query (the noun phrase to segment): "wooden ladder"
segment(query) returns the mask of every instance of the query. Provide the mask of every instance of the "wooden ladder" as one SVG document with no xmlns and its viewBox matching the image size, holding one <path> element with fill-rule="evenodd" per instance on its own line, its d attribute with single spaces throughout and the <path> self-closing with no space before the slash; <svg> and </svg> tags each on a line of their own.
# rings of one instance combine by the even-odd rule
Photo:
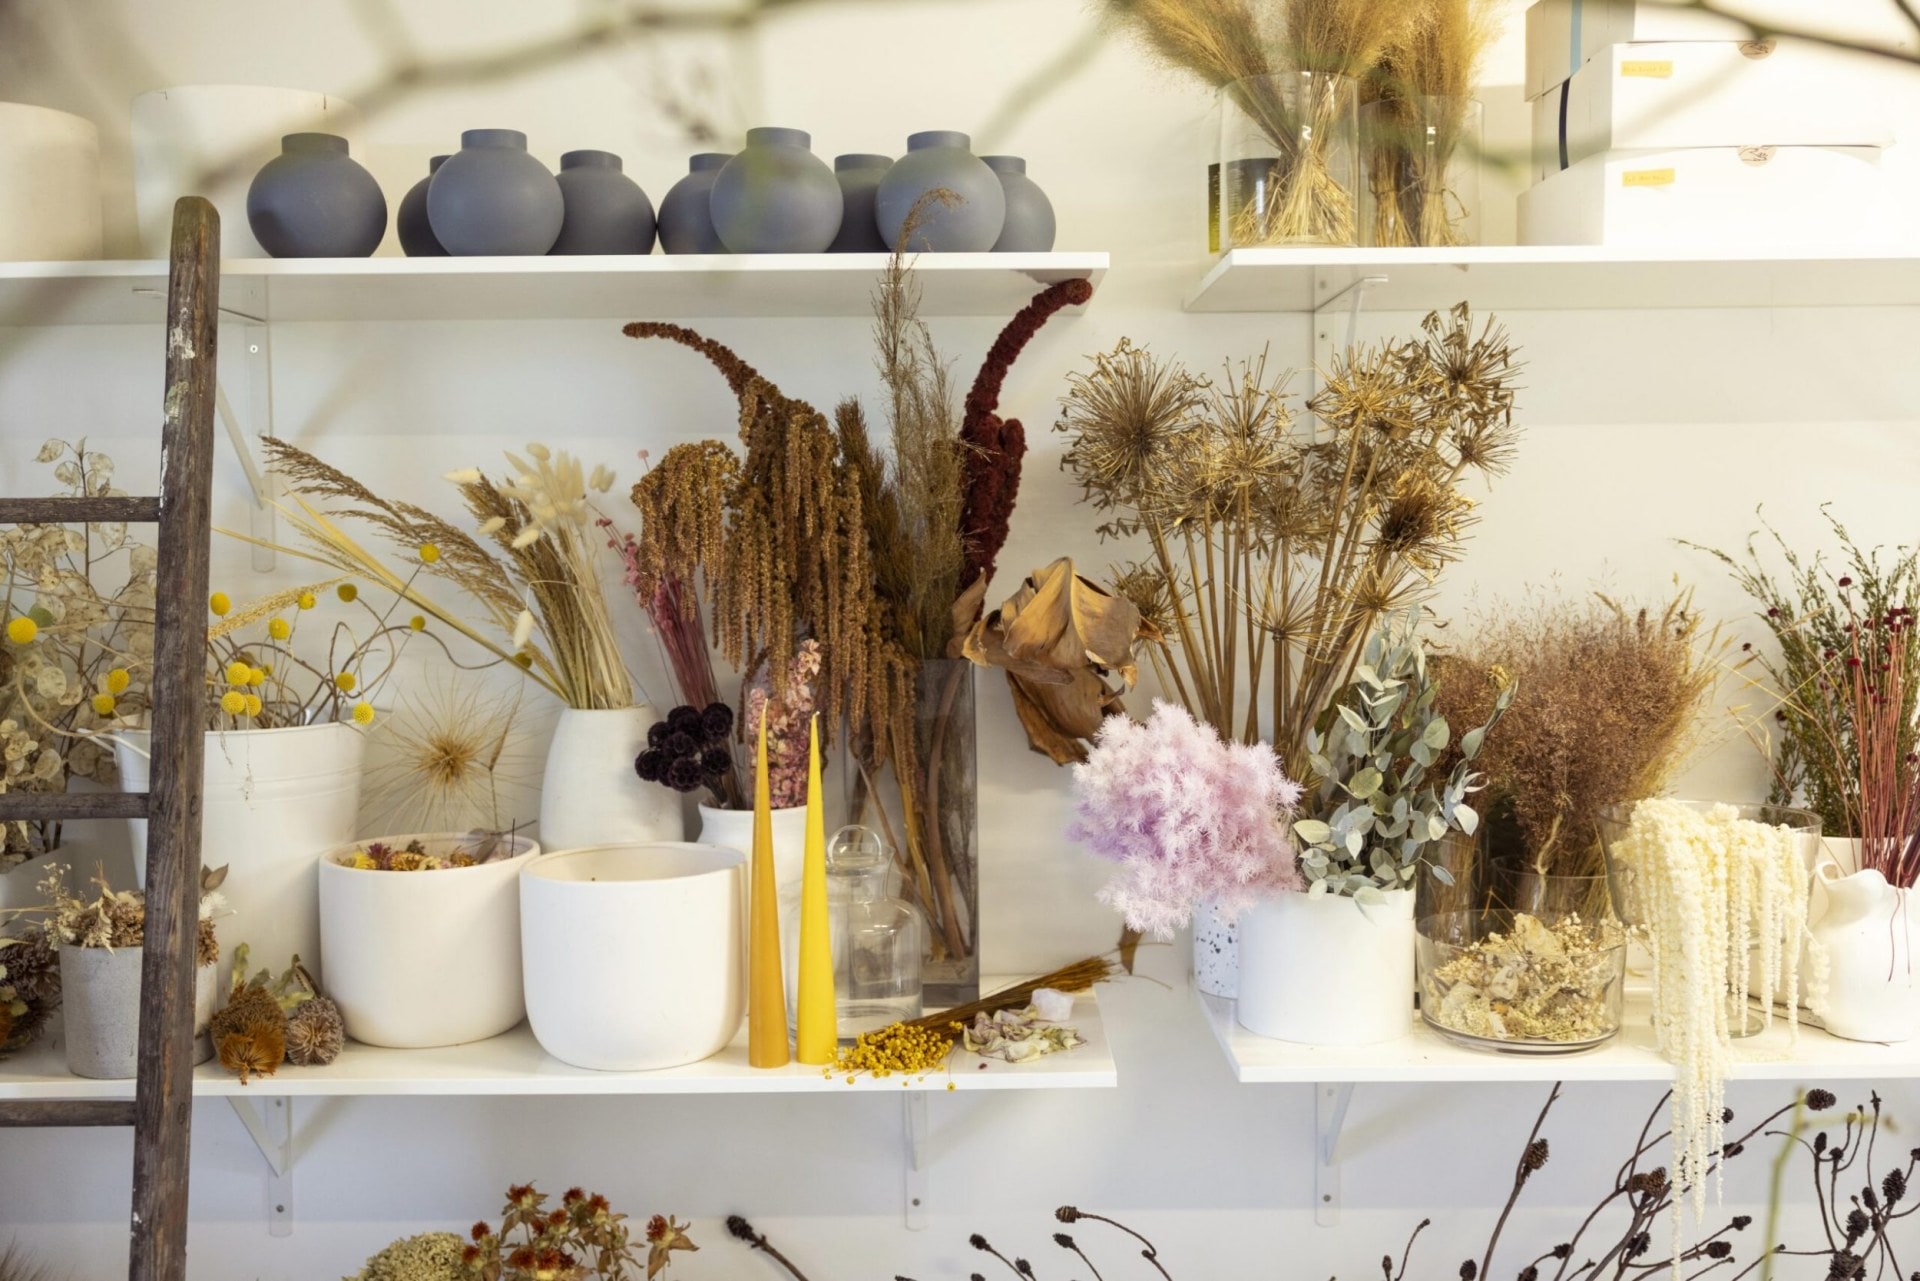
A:
<svg viewBox="0 0 1920 1281">
<path fill-rule="evenodd" d="M 0 820 L 148 818 L 145 925 L 135 1100 L 0 1102 L 0 1127 L 126 1126 L 134 1128 L 130 1281 L 185 1281 L 194 1054 L 194 973 L 199 904 L 211 487 L 219 263 L 219 217 L 210 202 L 187 196 L 175 204 L 165 318 L 166 368 L 159 496 L 0 499 L 0 523 L 157 523 L 155 638 L 151 687 L 151 763 L 149 792 L 90 795 L 0 792 Z"/>
</svg>

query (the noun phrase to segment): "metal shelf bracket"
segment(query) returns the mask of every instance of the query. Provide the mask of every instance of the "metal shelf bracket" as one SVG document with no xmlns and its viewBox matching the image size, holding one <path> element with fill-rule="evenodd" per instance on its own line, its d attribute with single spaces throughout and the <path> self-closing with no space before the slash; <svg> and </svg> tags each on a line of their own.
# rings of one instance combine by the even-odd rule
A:
<svg viewBox="0 0 1920 1281">
<path fill-rule="evenodd" d="M 1316 392 L 1321 388 L 1321 371 L 1329 367 L 1339 355 L 1353 348 L 1357 341 L 1357 329 L 1366 294 L 1370 289 L 1387 284 L 1390 277 L 1384 274 L 1370 274 L 1358 277 L 1316 304 L 1313 310 L 1312 388 Z M 1337 348 L 1333 338 L 1335 323 L 1331 314 L 1333 308 L 1344 300 L 1348 301 L 1344 340 Z"/>
<path fill-rule="evenodd" d="M 251 491 L 252 501 L 249 511 L 249 533 L 256 539 L 272 543 L 276 536 L 274 475 L 263 470 L 254 457 L 251 442 L 227 394 L 224 383 L 216 383 L 216 412 Z M 253 423 L 256 436 L 273 435 L 272 362 L 269 325 L 252 317 L 240 316 L 243 321 L 243 367 L 247 386 L 247 418 Z M 276 552 L 257 544 L 251 548 L 251 567 L 258 572 L 270 572 L 275 566 Z"/>
<path fill-rule="evenodd" d="M 921 1231 L 927 1227 L 930 1200 L 929 1175 L 931 1162 L 928 1149 L 929 1129 L 929 1109 L 927 1093 L 915 1090 L 906 1092 L 903 1097 L 904 1171 L 904 1201 L 905 1225 L 911 1231 Z"/>
<path fill-rule="evenodd" d="M 1339 1143 L 1354 1089 L 1353 1083 L 1332 1084 L 1322 1083 L 1314 1086 L 1315 1102 L 1315 1189 L 1314 1211 L 1316 1225 L 1324 1227 L 1338 1224 L 1341 1197 Z"/>
<path fill-rule="evenodd" d="M 229 1103 L 255 1143 L 269 1170 L 267 1194 L 268 1224 L 270 1235 L 281 1238 L 291 1235 L 293 1227 L 293 1176 L 295 1152 L 293 1130 L 293 1100 L 289 1097 L 249 1097 L 229 1096 Z"/>
</svg>

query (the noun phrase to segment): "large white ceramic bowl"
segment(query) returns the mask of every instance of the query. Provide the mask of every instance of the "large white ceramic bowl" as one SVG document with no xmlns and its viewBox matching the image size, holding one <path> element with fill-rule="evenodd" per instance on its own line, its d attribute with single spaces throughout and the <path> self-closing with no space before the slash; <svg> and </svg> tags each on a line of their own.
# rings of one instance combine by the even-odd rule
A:
<svg viewBox="0 0 1920 1281">
<path fill-rule="evenodd" d="M 528 865 L 520 876 L 523 976 L 529 1022 L 539 1043 L 553 1056 L 575 1066 L 612 1071 L 652 1070 L 694 1062 L 715 1054 L 735 1037 L 744 1015 L 746 860 L 736 849 L 689 843 L 598 845 L 551 854 Z"/>
<path fill-rule="evenodd" d="M 367 1044 L 399 1048 L 442 1047 L 486 1039 L 510 1030 L 526 1015 L 521 983 L 519 875 L 539 854 L 540 847 L 528 837 L 515 837 L 512 856 L 469 867 L 406 872 L 366 870 L 349 866 L 354 852 L 367 842 L 343 846 L 323 855 L 318 870 L 320 928 L 327 992 L 338 1004 L 348 1036 Z M 464 834 L 428 833 L 379 838 L 398 849 L 418 839 L 430 854 L 444 857 L 468 841 Z"/>
</svg>

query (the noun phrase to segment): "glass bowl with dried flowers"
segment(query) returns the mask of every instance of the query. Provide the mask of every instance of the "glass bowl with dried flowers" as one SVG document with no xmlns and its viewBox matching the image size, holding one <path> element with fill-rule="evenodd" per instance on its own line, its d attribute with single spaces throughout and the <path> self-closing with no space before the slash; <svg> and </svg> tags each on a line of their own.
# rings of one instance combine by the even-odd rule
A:
<svg viewBox="0 0 1920 1281">
<path fill-rule="evenodd" d="M 542 852 L 539 844 L 518 833 L 413 833 L 341 847 L 320 859 L 318 877 L 321 942 L 328 992 L 339 1008 L 347 1034 L 364 1043 L 399 1048 L 443 1047 L 485 1039 L 509 1030 L 526 1015 L 520 973 L 518 876 Z"/>
</svg>

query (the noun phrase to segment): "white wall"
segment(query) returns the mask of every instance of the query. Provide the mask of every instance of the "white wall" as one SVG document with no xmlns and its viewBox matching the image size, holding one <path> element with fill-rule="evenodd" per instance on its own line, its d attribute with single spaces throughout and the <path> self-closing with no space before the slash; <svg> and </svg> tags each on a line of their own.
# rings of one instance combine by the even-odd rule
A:
<svg viewBox="0 0 1920 1281">
<path fill-rule="evenodd" d="M 1448 1276 L 1483 1241 L 1544 1088 L 1362 1087 L 1352 1108 L 1341 1227 L 1313 1226 L 1310 1091 L 1236 1086 L 1194 1010 L 1178 947 L 1148 953 L 1148 975 L 1103 994 L 1123 1081 L 1112 1093 L 934 1097 L 933 1229 L 902 1229 L 898 1108 L 889 1099 L 377 1100 L 303 1105 L 294 1236 L 267 1236 L 261 1162 L 224 1103 L 196 1110 L 192 1275 L 209 1280 L 337 1277 L 393 1236 L 489 1214 L 510 1179 L 600 1187 L 628 1212 L 694 1215 L 703 1252 L 675 1261 L 685 1277 L 771 1278 L 776 1271 L 725 1241 L 716 1217 L 744 1211 L 820 1278 L 960 1277 L 988 1262 L 965 1247 L 969 1231 L 1034 1257 L 1042 1279 L 1072 1276 L 1047 1240 L 1060 1202 L 1121 1214 L 1154 1236 L 1181 1279 L 1365 1277 L 1429 1213 L 1417 1276 Z M 1036 441 L 1004 565 L 1009 575 L 1069 552 L 1097 571 L 1122 553 L 1096 544 L 1046 431 L 1065 370 L 1125 335 L 1206 368 L 1269 344 L 1277 361 L 1305 364 L 1312 350 L 1303 318 L 1182 315 L 1178 301 L 1203 269 L 1204 171 L 1213 129 L 1207 97 L 1118 45 L 1098 46 L 1072 75 L 1046 71 L 1091 28 L 1074 0 L 800 5 L 733 42 L 706 36 L 600 53 L 511 82 L 415 96 L 370 122 L 368 160 L 393 200 L 466 125 L 522 126 L 547 161 L 574 145 L 614 148 L 656 199 L 682 169 L 686 146 L 652 106 L 661 76 L 696 89 L 730 131 L 764 120 L 812 128 L 817 151 L 896 150 L 912 128 L 983 128 L 1019 86 L 1044 90 L 1014 125 L 979 144 L 1026 155 L 1060 211 L 1060 248 L 1111 250 L 1116 266 L 1087 316 L 1055 322 L 1029 349 L 1002 398 Z M 1517 469 L 1489 495 L 1471 557 L 1448 577 L 1443 608 L 1549 579 L 1653 597 L 1682 575 L 1709 609 L 1736 618 L 1742 604 L 1680 538 L 1734 545 L 1762 502 L 1785 530 L 1810 535 L 1830 499 L 1863 541 L 1911 539 L 1920 313 L 1908 309 L 1508 315 L 1526 357 L 1525 444 Z M 634 473 L 633 451 L 729 432 L 734 418 L 721 383 L 685 351 L 636 347 L 607 323 L 284 325 L 274 335 L 276 428 L 385 490 L 446 505 L 440 474 L 538 438 Z M 138 90 L 207 80 L 289 84 L 354 96 L 376 74 L 375 43 L 344 6 L 270 0 L 37 0 L 0 19 L 0 97 L 84 111 L 100 123 L 116 176 L 115 243 L 131 244 L 124 106 Z M 982 682 L 981 755 L 987 968 L 1038 971 L 1109 945 L 1115 923 L 1091 898 L 1104 872 L 1063 840 L 1066 777 L 1026 751 L 1001 689 Z M 132 488 L 153 471 L 160 352 L 152 332 L 131 328 L 0 331 L 0 492 L 41 492 L 31 453 L 44 437 L 87 435 L 116 454 Z M 0 1227 L 81 1277 L 108 1277 L 122 1266 L 128 1142 L 123 1134 L 13 1132 L 0 1139 Z M 1508 1234 L 1507 1276 L 1596 1199 L 1655 1091 L 1576 1085 L 1550 1128 L 1555 1155 Z M 703 325 L 794 393 L 822 404 L 874 384 L 864 321 L 733 321 Z M 570 6 L 408 0 L 394 6 L 425 55 L 474 50 L 569 20 Z M 1489 69 L 1490 135 L 1510 142 L 1522 129 L 1517 18 Z M 1730 740 L 1689 781 L 1697 793 L 1748 794 L 1760 786 L 1755 761 Z M 990 320 L 937 320 L 936 336 L 968 375 L 998 326 Z M 219 544 L 216 577 L 237 598 L 293 578 L 253 576 L 239 547 Z M 244 527 L 243 480 L 226 456 L 218 472 L 219 520 Z M 1902 125 L 1914 118 L 1920 80 L 1879 73 Z M 1510 183 L 1489 179 L 1490 232 L 1511 232 Z M 1726 1190 L 1732 1204 L 1763 1199 L 1759 1153 Z M 1734 1106 L 1756 1117 L 1785 1091 L 1738 1088 Z M 1910 1123 L 1920 1090 L 1890 1081 L 1880 1089 Z M 1142 1274 L 1112 1248 L 1095 1257 L 1111 1281 Z M 1403 331 L 1417 316 L 1366 316 L 1363 335 Z M 1806 1260 L 1786 1278 L 1825 1273 Z"/>
</svg>

